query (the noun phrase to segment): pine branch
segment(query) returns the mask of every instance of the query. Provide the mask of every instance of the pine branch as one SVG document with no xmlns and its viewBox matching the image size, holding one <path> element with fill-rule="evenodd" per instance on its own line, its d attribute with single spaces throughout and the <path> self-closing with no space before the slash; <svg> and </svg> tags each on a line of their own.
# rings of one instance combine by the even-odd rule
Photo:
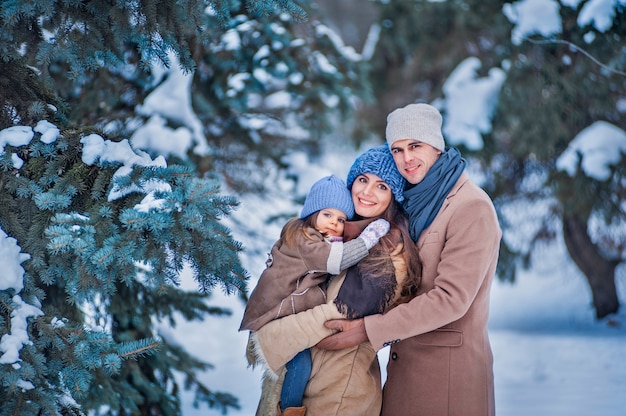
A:
<svg viewBox="0 0 626 416">
<path fill-rule="evenodd" d="M 119 355 L 120 357 L 125 359 L 141 357 L 147 354 L 155 354 L 161 344 L 155 340 L 146 339 L 130 343 L 125 343 L 118 347 Z"/>
</svg>

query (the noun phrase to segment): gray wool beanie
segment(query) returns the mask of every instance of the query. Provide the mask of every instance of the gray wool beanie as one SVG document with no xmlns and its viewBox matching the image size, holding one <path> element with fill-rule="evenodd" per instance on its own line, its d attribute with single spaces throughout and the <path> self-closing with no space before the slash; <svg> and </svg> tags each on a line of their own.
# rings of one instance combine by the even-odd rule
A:
<svg viewBox="0 0 626 416">
<path fill-rule="evenodd" d="M 313 184 L 306 197 L 303 207 L 299 218 L 303 219 L 316 212 L 323 209 L 332 208 L 340 210 L 346 215 L 347 219 L 351 219 L 354 215 L 354 206 L 351 193 L 345 183 L 341 179 L 334 175 L 330 175 L 320 179 Z"/>
<path fill-rule="evenodd" d="M 358 156 L 348 172 L 347 179 L 347 185 L 349 189 L 359 175 L 367 173 L 374 174 L 381 178 L 389 186 L 396 201 L 400 203 L 404 200 L 403 192 L 406 184 L 406 182 L 399 172 L 389 149 L 387 145 L 380 145 L 371 148 Z"/>
<path fill-rule="evenodd" d="M 406 106 L 395 110 L 389 114 L 387 118 L 386 135 L 387 144 L 391 148 L 394 142 L 405 139 L 411 139 L 426 143 L 441 151 L 444 151 L 445 145 L 441 129 L 442 127 L 442 117 L 439 111 L 435 107 L 422 103 L 417 104 L 410 104 Z"/>
</svg>

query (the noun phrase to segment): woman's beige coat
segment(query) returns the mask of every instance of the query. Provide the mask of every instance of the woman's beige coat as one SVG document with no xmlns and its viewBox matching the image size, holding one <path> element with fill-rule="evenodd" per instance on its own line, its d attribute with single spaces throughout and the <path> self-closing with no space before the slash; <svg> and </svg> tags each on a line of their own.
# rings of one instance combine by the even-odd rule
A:
<svg viewBox="0 0 626 416">
<path fill-rule="evenodd" d="M 376 351 L 369 342 L 351 348 L 338 351 L 329 351 L 312 348 L 315 344 L 325 337 L 332 334 L 332 331 L 324 327 L 325 320 L 344 318 L 332 302 L 336 296 L 345 276 L 344 272 L 332 280 L 328 288 L 329 302 L 304 312 L 292 315 L 270 322 L 253 334 L 256 344 L 256 358 L 265 361 L 267 368 L 262 395 L 257 412 L 257 416 L 275 415 L 284 365 L 300 351 L 311 347 L 313 364 L 312 373 L 303 398 L 303 404 L 307 409 L 306 416 L 379 416 L 382 402 L 381 377 Z M 402 246 L 400 243 L 391 255 L 397 280 L 397 288 L 401 288 L 406 276 L 406 266 L 401 256 Z"/>
<path fill-rule="evenodd" d="M 486 194 L 463 174 L 456 183 L 433 222 L 421 235 L 417 243 L 423 267 L 422 279 L 418 295 L 408 303 L 397 306 L 384 315 L 374 315 L 364 318 L 368 337 L 376 350 L 391 344 L 386 381 L 383 393 L 383 416 L 491 416 L 495 415 L 493 376 L 493 359 L 487 331 L 490 289 L 495 272 L 501 236 L 501 232 L 492 202 Z"/>
</svg>

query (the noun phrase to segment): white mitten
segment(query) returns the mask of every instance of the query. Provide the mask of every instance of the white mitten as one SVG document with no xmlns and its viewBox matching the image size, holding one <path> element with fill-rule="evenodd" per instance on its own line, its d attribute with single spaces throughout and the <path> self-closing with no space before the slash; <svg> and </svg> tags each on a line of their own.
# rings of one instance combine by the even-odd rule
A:
<svg viewBox="0 0 626 416">
<path fill-rule="evenodd" d="M 379 239 L 388 233 L 390 226 L 389 222 L 383 219 L 377 219 L 371 223 L 363 230 L 359 236 L 359 238 L 362 238 L 368 250 L 378 243 Z"/>
</svg>

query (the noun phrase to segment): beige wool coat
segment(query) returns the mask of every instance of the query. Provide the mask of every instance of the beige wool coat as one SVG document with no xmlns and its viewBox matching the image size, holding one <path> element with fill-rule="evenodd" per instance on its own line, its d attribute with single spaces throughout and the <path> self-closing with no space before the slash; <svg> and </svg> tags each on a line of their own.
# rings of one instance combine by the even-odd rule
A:
<svg viewBox="0 0 626 416">
<path fill-rule="evenodd" d="M 391 345 L 383 396 L 382 416 L 493 416 L 495 412 L 493 376 L 493 358 L 487 331 L 489 308 L 489 294 L 496 267 L 502 234 L 492 202 L 485 192 L 469 180 L 464 172 L 456 183 L 433 222 L 420 236 L 417 243 L 423 267 L 421 284 L 417 296 L 409 302 L 396 307 L 385 314 L 365 317 L 365 325 L 368 336 L 375 350 Z"/>
<path fill-rule="evenodd" d="M 304 394 L 303 404 L 307 409 L 306 416 L 379 416 L 382 402 L 381 374 L 376 351 L 369 342 L 364 343 L 352 348 L 336 351 L 321 350 L 313 347 L 317 342 L 334 332 L 324 327 L 324 322 L 330 319 L 344 318 L 333 302 L 347 273 L 343 272 L 330 282 L 328 289 L 328 303 L 297 314 L 292 315 L 270 322 L 253 334 L 255 350 L 253 361 L 258 360 L 263 361 L 267 368 L 263 384 L 262 394 L 256 416 L 275 416 L 285 364 L 301 350 L 311 348 L 313 366 L 311 376 Z M 405 262 L 401 256 L 402 244 L 398 244 L 390 256 L 395 270 L 398 292 L 407 275 Z"/>
</svg>

